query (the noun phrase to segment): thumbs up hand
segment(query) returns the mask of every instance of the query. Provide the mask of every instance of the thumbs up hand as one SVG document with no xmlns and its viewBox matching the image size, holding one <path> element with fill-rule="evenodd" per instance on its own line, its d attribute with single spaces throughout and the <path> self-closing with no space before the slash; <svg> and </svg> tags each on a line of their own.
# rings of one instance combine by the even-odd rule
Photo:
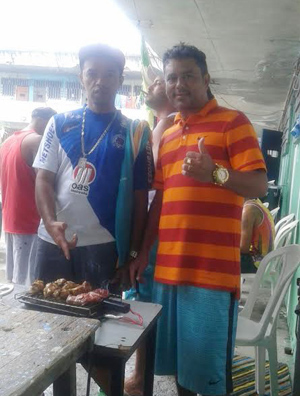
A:
<svg viewBox="0 0 300 396">
<path fill-rule="evenodd" d="M 213 172 L 216 166 L 207 149 L 205 145 L 205 139 L 204 137 L 198 140 L 198 152 L 187 152 L 184 162 L 182 166 L 182 173 L 184 176 L 191 177 L 200 182 L 208 183 L 213 181 Z"/>
<path fill-rule="evenodd" d="M 205 138 L 203 137 L 204 138 L 200 138 L 198 141 L 198 145 L 199 153 L 202 154 L 208 154 L 208 152 L 205 146 Z"/>
</svg>

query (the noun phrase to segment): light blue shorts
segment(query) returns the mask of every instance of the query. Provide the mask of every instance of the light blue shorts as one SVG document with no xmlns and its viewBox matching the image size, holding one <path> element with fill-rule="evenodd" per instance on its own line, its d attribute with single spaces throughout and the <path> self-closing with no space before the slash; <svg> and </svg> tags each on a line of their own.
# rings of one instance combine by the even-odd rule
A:
<svg viewBox="0 0 300 396">
<path fill-rule="evenodd" d="M 222 291 L 217 291 L 189 286 L 174 286 L 154 282 L 154 288 L 153 297 L 155 302 L 163 306 L 162 315 L 158 322 L 156 350 L 155 375 L 176 375 L 181 386 L 194 392 L 206 395 L 222 395 L 232 392 L 232 383 L 231 368 L 235 341 L 237 321 L 237 301 L 232 294 Z"/>
</svg>

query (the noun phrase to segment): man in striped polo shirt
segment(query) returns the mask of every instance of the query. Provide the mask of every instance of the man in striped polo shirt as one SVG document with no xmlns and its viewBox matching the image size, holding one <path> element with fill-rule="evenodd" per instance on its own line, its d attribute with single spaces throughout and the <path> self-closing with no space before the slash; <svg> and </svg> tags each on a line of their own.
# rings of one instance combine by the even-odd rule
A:
<svg viewBox="0 0 300 396">
<path fill-rule="evenodd" d="M 159 242 L 155 273 L 155 294 L 157 303 L 163 304 L 163 313 L 158 326 L 156 361 L 156 375 L 176 375 L 178 395 L 223 395 L 232 392 L 231 367 L 237 320 L 237 303 L 240 291 L 240 247 L 241 219 L 244 197 L 259 197 L 265 195 L 267 188 L 266 168 L 253 127 L 244 114 L 238 111 L 220 107 L 215 98 L 211 98 L 209 88 L 210 77 L 208 73 L 205 54 L 192 46 L 179 44 L 167 51 L 163 59 L 167 95 L 174 106 L 179 112 L 172 127 L 165 131 L 160 146 L 154 186 L 157 191 L 151 207 L 145 236 L 139 256 L 131 266 L 131 280 L 142 280 L 142 273 L 147 264 L 148 252 L 158 232 Z"/>
</svg>

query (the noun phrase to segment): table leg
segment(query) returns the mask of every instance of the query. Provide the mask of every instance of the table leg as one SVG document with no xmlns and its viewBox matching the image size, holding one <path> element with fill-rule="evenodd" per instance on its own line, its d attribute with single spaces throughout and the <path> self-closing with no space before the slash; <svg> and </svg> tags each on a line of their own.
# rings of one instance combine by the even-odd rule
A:
<svg viewBox="0 0 300 396">
<path fill-rule="evenodd" d="M 53 396 L 76 396 L 76 363 L 75 363 L 73 364 L 72 364 L 68 370 L 67 370 L 59 377 L 53 382 Z"/>
<path fill-rule="evenodd" d="M 116 358 L 111 360 L 114 362 L 111 366 L 111 382 L 110 384 L 111 396 L 123 396 L 124 394 L 124 386 L 125 370 L 125 366 L 126 362 L 124 359 Z"/>
<path fill-rule="evenodd" d="M 155 325 L 149 332 L 147 336 L 145 341 L 146 343 L 146 359 L 144 385 L 144 396 L 152 396 L 153 394 L 154 371 L 155 357 L 156 332 L 157 326 Z"/>
</svg>

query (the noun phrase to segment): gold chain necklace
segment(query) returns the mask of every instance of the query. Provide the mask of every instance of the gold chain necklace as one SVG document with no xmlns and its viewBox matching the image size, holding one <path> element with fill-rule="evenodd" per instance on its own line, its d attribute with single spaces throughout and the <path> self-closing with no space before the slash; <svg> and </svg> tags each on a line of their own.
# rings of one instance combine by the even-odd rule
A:
<svg viewBox="0 0 300 396">
<path fill-rule="evenodd" d="M 85 124 L 86 116 L 87 106 L 85 106 L 83 114 L 81 132 L 81 156 L 78 163 L 78 166 L 81 167 L 85 168 L 87 160 L 87 156 L 91 154 L 97 147 L 104 138 L 108 132 L 116 117 L 118 112 L 116 110 L 112 119 L 104 131 L 100 136 L 96 143 L 93 146 L 88 152 L 85 152 L 84 142 L 85 130 Z"/>
</svg>

